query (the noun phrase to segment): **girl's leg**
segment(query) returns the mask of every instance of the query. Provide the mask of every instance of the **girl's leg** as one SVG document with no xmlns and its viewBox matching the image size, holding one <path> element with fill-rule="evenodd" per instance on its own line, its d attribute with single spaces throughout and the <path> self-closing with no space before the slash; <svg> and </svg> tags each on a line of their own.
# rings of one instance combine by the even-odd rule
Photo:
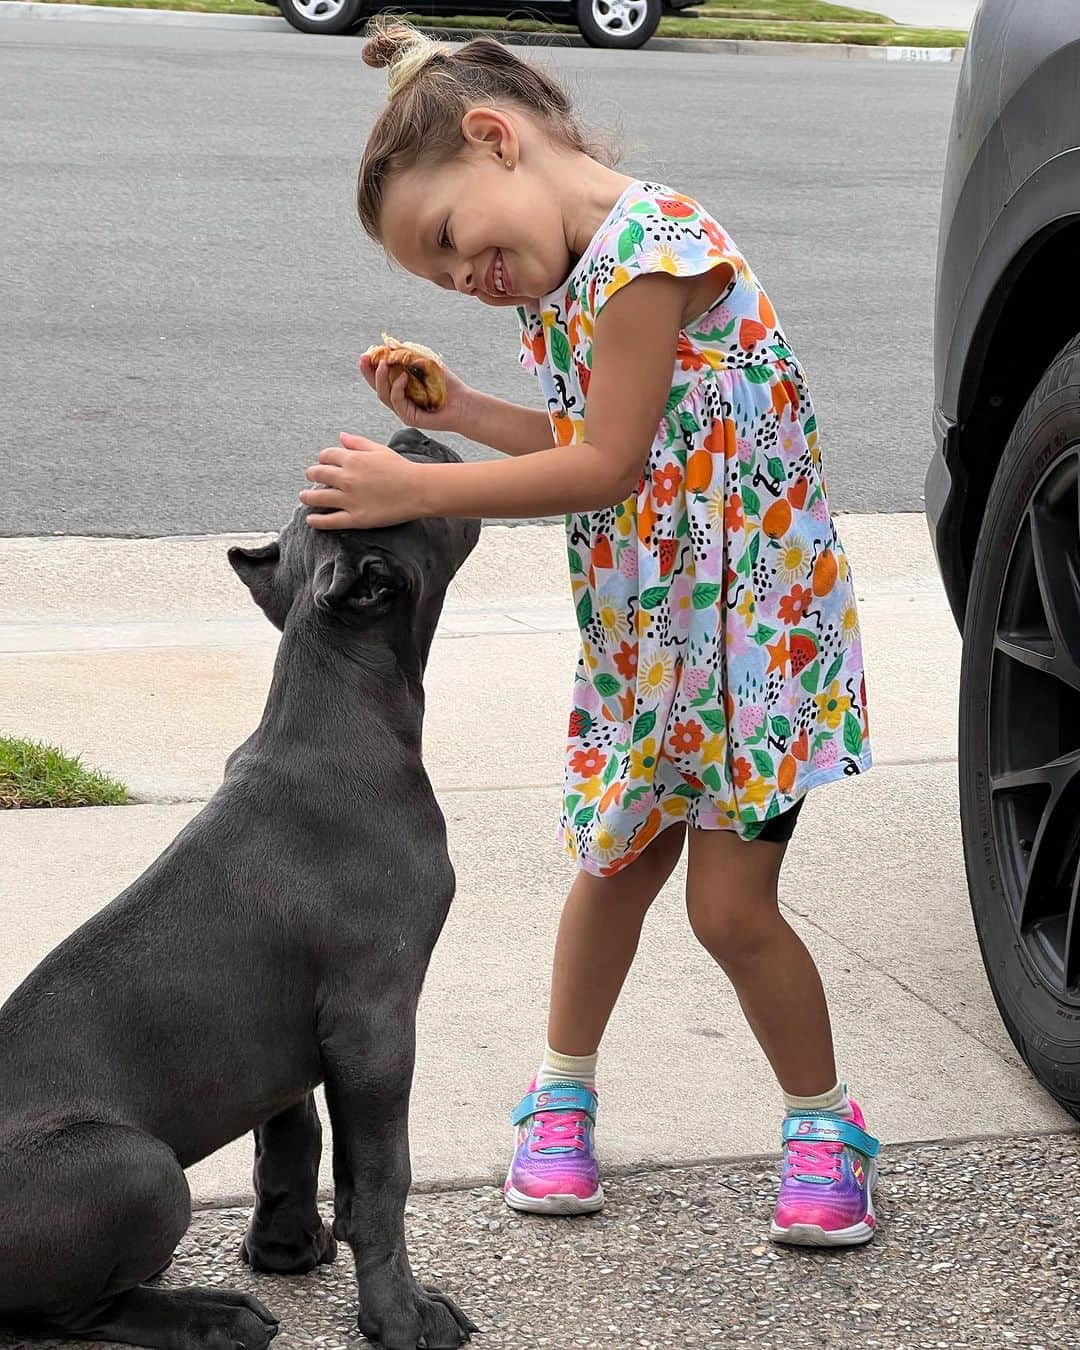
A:
<svg viewBox="0 0 1080 1350">
<path fill-rule="evenodd" d="M 632 865 L 612 878 L 601 878 L 580 871 L 571 888 L 562 911 L 554 956 L 547 1036 L 548 1046 L 565 1056 L 588 1056 L 595 1053 L 637 950 L 645 914 L 676 867 L 685 842 L 685 827 L 680 825 L 667 827 Z"/>
<path fill-rule="evenodd" d="M 730 978 L 747 1020 L 786 1094 L 807 1098 L 827 1093 L 837 1082 L 829 1015 L 820 976 L 809 952 L 779 910 L 777 884 L 787 845 L 760 841 L 744 842 L 728 830 L 690 832 L 686 901 L 693 932 Z"/>
<path fill-rule="evenodd" d="M 597 1211 L 603 1204 L 603 1191 L 593 1144 L 596 1098 L 593 1081 L 597 1048 L 634 956 L 646 912 L 676 866 L 685 841 L 685 828 L 680 825 L 665 829 L 637 861 L 613 878 L 600 878 L 581 872 L 572 886 L 561 917 L 553 969 L 547 1046 L 544 1063 L 528 1093 L 515 1110 L 515 1150 L 503 1191 L 511 1208 L 541 1214 L 572 1214 Z"/>
<path fill-rule="evenodd" d="M 760 841 L 744 842 L 728 831 L 691 831 L 686 902 L 693 931 L 731 980 L 749 1024 L 774 1069 L 793 1117 L 785 1122 L 785 1149 L 780 1191 L 770 1232 L 775 1241 L 808 1245 L 839 1246 L 867 1242 L 876 1231 L 871 1196 L 877 1143 L 865 1130 L 861 1111 L 837 1082 L 830 1022 L 822 983 L 813 959 L 778 909 L 777 884 L 787 844 Z"/>
</svg>

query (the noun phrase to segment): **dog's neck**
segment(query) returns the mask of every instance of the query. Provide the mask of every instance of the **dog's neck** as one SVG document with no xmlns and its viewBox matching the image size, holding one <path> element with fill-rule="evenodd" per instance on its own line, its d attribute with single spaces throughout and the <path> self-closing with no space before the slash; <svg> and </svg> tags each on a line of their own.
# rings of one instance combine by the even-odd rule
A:
<svg viewBox="0 0 1080 1350">
<path fill-rule="evenodd" d="M 396 750 L 420 754 L 424 708 L 423 675 L 424 655 L 414 635 L 400 622 L 376 622 L 360 630 L 341 625 L 332 627 L 309 616 L 289 619 L 279 645 L 272 682 L 257 735 L 263 751 L 276 743 L 303 743 L 325 764 L 340 761 L 346 765 L 366 758 L 373 739 L 392 738 Z"/>
</svg>

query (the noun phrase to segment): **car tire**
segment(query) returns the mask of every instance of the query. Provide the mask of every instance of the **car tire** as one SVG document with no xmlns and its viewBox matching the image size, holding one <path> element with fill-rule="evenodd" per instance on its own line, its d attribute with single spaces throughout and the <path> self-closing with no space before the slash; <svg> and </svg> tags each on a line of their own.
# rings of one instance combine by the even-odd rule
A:
<svg viewBox="0 0 1080 1350">
<path fill-rule="evenodd" d="M 352 32 L 362 21 L 366 10 L 365 0 L 278 0 L 283 15 L 294 28 L 307 33 L 341 35 Z"/>
<path fill-rule="evenodd" d="M 1080 1118 L 1080 390 L 1080 334 L 1056 356 L 1016 422 L 992 485 L 975 555 L 965 621 L 960 687 L 959 748 L 960 809 L 970 901 L 984 965 L 1000 1014 L 1017 1049 L 1038 1080 L 1067 1111 Z"/>
<path fill-rule="evenodd" d="M 662 0 L 577 0 L 575 18 L 582 35 L 590 47 L 629 50 L 640 48 L 655 34 L 662 15 Z"/>
</svg>

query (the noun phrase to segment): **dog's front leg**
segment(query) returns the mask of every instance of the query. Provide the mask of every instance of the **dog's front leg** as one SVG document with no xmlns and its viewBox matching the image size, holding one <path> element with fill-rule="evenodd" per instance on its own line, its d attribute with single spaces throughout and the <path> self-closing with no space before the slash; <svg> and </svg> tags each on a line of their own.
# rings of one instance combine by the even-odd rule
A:
<svg viewBox="0 0 1080 1350">
<path fill-rule="evenodd" d="M 340 1027 L 323 1047 L 325 1085 L 333 1132 L 335 1189 L 335 1237 L 349 1243 L 355 1255 L 359 1298 L 358 1327 L 363 1334 L 387 1350 L 454 1350 L 468 1340 L 475 1326 L 449 1298 L 434 1289 L 421 1287 L 412 1274 L 405 1243 L 404 1212 L 411 1176 L 408 1134 L 408 1108 L 413 1069 L 415 1001 L 410 1006 L 381 1009 L 378 1018 L 366 1016 L 362 1027 Z"/>
<path fill-rule="evenodd" d="M 254 1185 L 257 1203 L 241 1249 L 241 1258 L 254 1269 L 265 1273 L 304 1274 L 321 1264 L 331 1264 L 336 1254 L 335 1240 L 320 1219 L 317 1206 L 318 1175 L 322 1143 L 321 1125 L 313 1093 L 275 1116 L 255 1131 Z"/>
</svg>

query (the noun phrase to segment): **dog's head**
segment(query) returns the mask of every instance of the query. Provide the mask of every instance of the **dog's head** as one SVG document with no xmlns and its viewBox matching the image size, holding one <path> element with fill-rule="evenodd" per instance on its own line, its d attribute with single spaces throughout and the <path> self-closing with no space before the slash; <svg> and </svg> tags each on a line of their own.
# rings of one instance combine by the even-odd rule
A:
<svg viewBox="0 0 1080 1350">
<path fill-rule="evenodd" d="M 331 531 L 316 530 L 307 525 L 308 508 L 300 507 L 275 542 L 259 548 L 233 547 L 228 554 L 230 563 L 267 617 L 282 631 L 291 616 L 310 615 L 330 625 L 360 629 L 396 619 L 415 628 L 423 657 L 427 651 L 449 582 L 475 546 L 481 529 L 479 520 L 428 518 L 382 529 Z M 397 452 L 419 462 L 459 462 L 456 452 L 412 429 L 398 432 L 389 443 Z"/>
</svg>

